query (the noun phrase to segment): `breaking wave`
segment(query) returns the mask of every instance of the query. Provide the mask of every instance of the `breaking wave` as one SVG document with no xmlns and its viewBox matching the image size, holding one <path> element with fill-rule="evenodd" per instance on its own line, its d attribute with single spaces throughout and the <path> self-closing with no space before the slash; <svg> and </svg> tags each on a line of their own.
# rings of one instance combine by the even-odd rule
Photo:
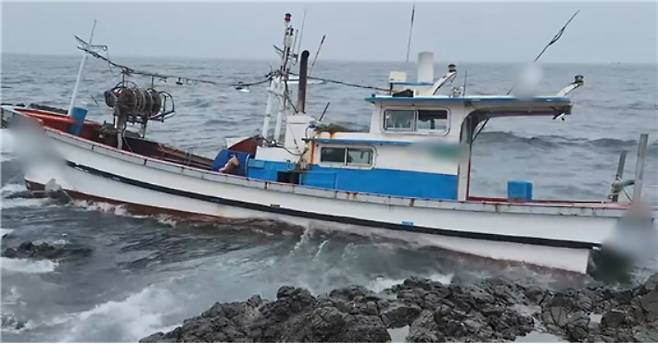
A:
<svg viewBox="0 0 658 346">
<path fill-rule="evenodd" d="M 0 229 L 0 238 L 4 237 L 4 236 L 9 234 L 13 232 L 14 230 L 15 229 L 1 228 Z"/>
<path fill-rule="evenodd" d="M 15 198 L 7 199 L 3 198 L 0 202 L 3 209 L 16 208 L 27 208 L 44 206 L 50 202 L 48 198 Z"/>
<path fill-rule="evenodd" d="M 3 197 L 6 196 L 19 192 L 27 191 L 24 185 L 22 184 L 15 183 L 11 183 L 5 185 L 0 188 L 0 193 Z"/>
<path fill-rule="evenodd" d="M 52 261 L 46 260 L 17 259 L 13 258 L 10 258 L 0 257 L 0 266 L 4 270 L 15 272 L 29 273 L 34 274 L 38 274 L 52 272 L 56 269 L 57 263 Z"/>
<path fill-rule="evenodd" d="M 174 313 L 177 309 L 181 309 L 180 298 L 167 289 L 149 286 L 139 292 L 129 296 L 125 299 L 120 301 L 110 301 L 100 304 L 89 310 L 69 316 L 75 326 L 63 336 L 63 341 L 68 342 L 84 340 L 98 340 L 134 342 L 145 336 L 163 329 L 164 322 L 163 317 L 167 314 Z"/>
</svg>

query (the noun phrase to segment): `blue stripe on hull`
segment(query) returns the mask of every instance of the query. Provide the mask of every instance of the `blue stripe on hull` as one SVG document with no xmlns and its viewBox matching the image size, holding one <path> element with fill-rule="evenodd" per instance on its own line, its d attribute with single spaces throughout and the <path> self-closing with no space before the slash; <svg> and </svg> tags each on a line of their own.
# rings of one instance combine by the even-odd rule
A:
<svg viewBox="0 0 658 346">
<path fill-rule="evenodd" d="M 301 175 L 300 184 L 310 186 L 347 191 L 373 193 L 389 195 L 422 198 L 457 199 L 457 175 L 406 171 L 380 168 L 366 169 L 322 167 L 317 165 L 311 165 L 309 170 Z M 250 160 L 248 172 L 248 177 L 258 179 L 276 181 L 278 171 L 286 171 L 293 168 L 295 164 L 279 162 L 258 160 Z"/>
</svg>

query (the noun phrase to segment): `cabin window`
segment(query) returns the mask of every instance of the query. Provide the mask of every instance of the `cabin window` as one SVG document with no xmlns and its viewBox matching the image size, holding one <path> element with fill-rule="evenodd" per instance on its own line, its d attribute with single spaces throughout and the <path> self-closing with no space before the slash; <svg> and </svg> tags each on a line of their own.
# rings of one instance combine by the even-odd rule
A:
<svg viewBox="0 0 658 346">
<path fill-rule="evenodd" d="M 328 147 L 321 147 L 321 162 L 332 163 L 337 163 L 344 164 L 345 160 L 346 148 Z"/>
<path fill-rule="evenodd" d="M 415 114 L 415 110 L 386 110 L 385 113 L 384 129 L 389 130 L 412 131 L 414 130 Z"/>
<path fill-rule="evenodd" d="M 373 153 L 372 149 L 356 148 L 348 148 L 346 161 L 347 165 L 364 166 L 370 166 L 372 163 L 372 159 Z"/>
<path fill-rule="evenodd" d="M 320 162 L 322 163 L 334 165 L 355 166 L 367 167 L 372 166 L 374 153 L 373 149 L 367 148 L 355 148 L 333 147 L 322 147 L 320 153 Z"/>
<path fill-rule="evenodd" d="M 427 109 L 413 110 L 386 110 L 384 113 L 384 130 L 389 131 L 420 132 L 445 132 L 448 128 L 448 111 L 444 109 Z"/>
<path fill-rule="evenodd" d="M 447 111 L 443 110 L 418 110 L 418 116 L 416 126 L 417 131 L 445 131 L 447 128 Z"/>
</svg>

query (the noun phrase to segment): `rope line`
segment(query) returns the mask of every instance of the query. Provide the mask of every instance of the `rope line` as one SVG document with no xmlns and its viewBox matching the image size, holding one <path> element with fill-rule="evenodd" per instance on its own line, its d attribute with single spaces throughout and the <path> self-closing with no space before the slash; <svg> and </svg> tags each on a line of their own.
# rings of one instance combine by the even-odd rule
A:
<svg viewBox="0 0 658 346">
<path fill-rule="evenodd" d="M 165 80 L 171 78 L 177 79 L 177 84 L 181 84 L 184 82 L 194 82 L 208 84 L 220 87 L 229 86 L 239 88 L 244 88 L 263 84 L 269 82 L 275 73 L 268 73 L 263 80 L 248 83 L 240 82 L 230 84 L 204 79 L 193 78 L 170 74 L 156 73 L 143 70 L 139 70 L 122 64 L 117 63 L 99 53 L 85 47 L 79 47 L 77 48 L 96 58 L 106 62 L 110 66 L 120 69 L 123 75 L 138 75 Z M 373 86 L 361 84 L 314 76 L 308 76 L 307 79 L 317 80 L 329 83 L 351 87 L 381 91 L 389 91 L 389 89 Z M 289 75 L 299 76 L 298 75 L 289 71 Z"/>
</svg>

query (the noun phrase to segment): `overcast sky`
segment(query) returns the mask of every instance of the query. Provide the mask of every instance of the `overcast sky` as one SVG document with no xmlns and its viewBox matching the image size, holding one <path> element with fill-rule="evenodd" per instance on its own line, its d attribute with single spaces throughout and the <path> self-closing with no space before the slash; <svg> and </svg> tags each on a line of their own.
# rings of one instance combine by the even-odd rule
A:
<svg viewBox="0 0 658 346">
<path fill-rule="evenodd" d="M 283 25 L 283 14 L 288 11 L 293 14 L 293 24 L 300 28 L 304 9 L 308 10 L 302 46 L 312 51 L 316 49 L 322 34 L 328 35 L 322 53 L 323 59 L 404 61 L 412 2 L 327 3 L 303 2 L 232 3 L 228 2 L 194 3 L 175 2 L 117 3 L 106 2 L 84 3 L 13 3 L 4 1 L 2 5 L 2 53 L 21 53 L 66 55 L 77 54 L 72 33 L 87 38 L 93 18 L 98 19 L 95 42 L 109 45 L 111 56 L 163 56 L 265 59 L 272 57 L 272 43 L 280 44 Z M 462 62 L 514 62 L 531 60 L 551 38 L 575 10 L 581 10 L 560 41 L 542 58 L 544 62 L 589 62 L 598 63 L 621 62 L 655 63 L 657 47 L 657 6 L 655 2 L 633 3 L 589 2 L 585 3 L 497 2 L 417 2 L 412 45 L 412 57 L 420 50 L 433 50 L 436 55 L 435 60 Z"/>
</svg>

